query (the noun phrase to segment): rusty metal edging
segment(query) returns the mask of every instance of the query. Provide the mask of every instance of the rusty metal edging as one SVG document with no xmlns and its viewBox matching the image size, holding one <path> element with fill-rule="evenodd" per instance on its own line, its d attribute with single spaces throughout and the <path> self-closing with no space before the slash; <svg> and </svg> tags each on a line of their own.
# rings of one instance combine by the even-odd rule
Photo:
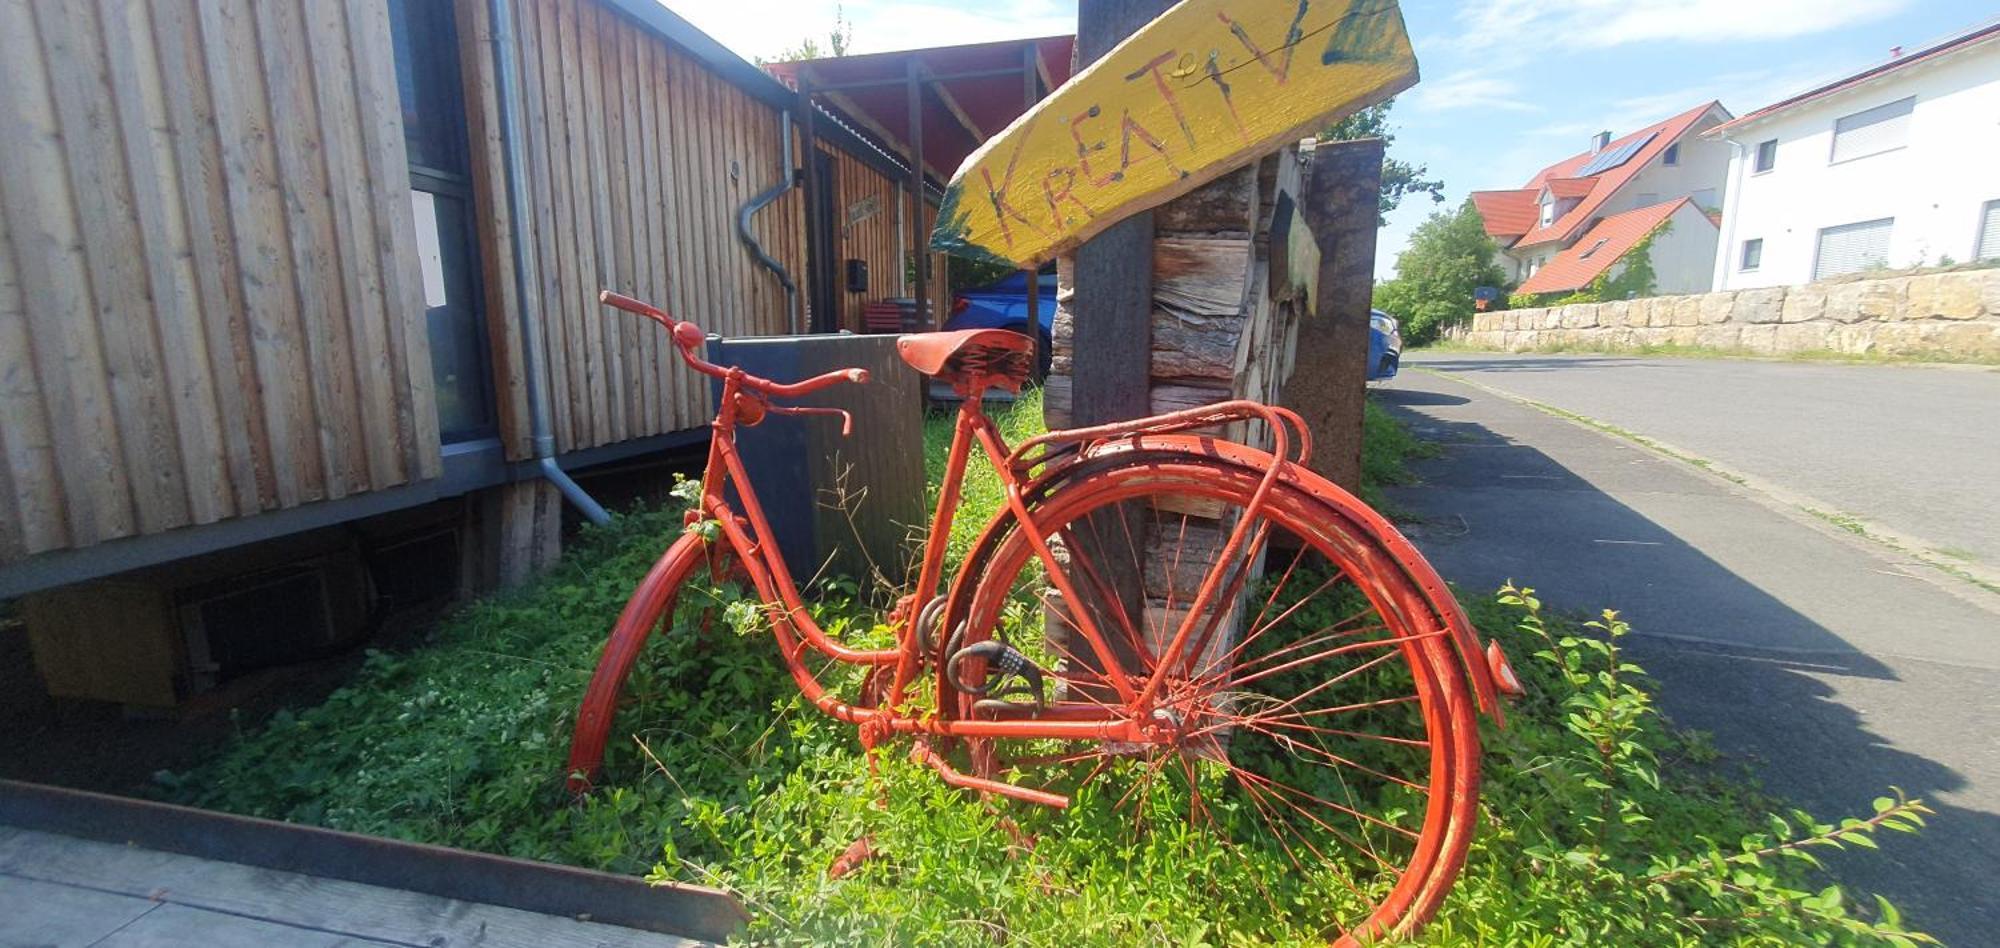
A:
<svg viewBox="0 0 2000 948">
<path fill-rule="evenodd" d="M 288 871 L 542 913 L 714 942 L 722 942 L 741 929 L 749 916 L 733 897 L 719 890 L 690 885 L 652 886 L 637 878 L 577 868 L 134 799 L 9 780 L 0 780 L 0 824 L 282 871 Z"/>
</svg>

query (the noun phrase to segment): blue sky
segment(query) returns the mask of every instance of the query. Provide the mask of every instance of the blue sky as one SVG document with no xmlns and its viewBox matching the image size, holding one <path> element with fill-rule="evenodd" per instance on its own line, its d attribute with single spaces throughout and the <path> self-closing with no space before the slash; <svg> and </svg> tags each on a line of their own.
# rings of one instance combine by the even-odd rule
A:
<svg viewBox="0 0 2000 948">
<path fill-rule="evenodd" d="M 1392 216 L 1378 244 L 1378 276 L 1389 276 L 1411 229 L 1439 207 L 1450 207 L 1472 190 L 1518 187 L 1540 167 L 1584 149 L 1595 131 L 1608 129 L 1620 135 L 1714 98 L 1739 115 L 1802 88 L 1884 59 L 1893 45 L 1914 46 L 2000 13 L 1989 0 L 1500 0 L 1404 0 L 1403 7 L 1424 79 L 1399 99 L 1392 116 L 1397 140 L 1391 154 L 1426 166 L 1446 184 L 1447 205 L 1413 200 Z M 852 28 L 855 53 L 1073 32 L 1075 0 L 847 0 L 839 5 Z M 835 0 L 671 0 L 666 4 L 744 56 L 772 55 L 809 34 L 823 35 L 834 21 Z"/>
</svg>

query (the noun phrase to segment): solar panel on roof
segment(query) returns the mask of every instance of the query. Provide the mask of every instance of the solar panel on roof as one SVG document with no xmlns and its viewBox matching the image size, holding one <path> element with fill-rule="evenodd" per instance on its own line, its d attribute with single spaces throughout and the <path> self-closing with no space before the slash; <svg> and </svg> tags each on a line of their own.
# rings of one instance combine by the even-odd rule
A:
<svg viewBox="0 0 2000 948">
<path fill-rule="evenodd" d="M 1597 174 L 1619 167 L 1628 161 L 1657 135 L 1656 131 L 1599 154 L 1575 173 L 1573 177 L 1585 177 Z"/>
</svg>

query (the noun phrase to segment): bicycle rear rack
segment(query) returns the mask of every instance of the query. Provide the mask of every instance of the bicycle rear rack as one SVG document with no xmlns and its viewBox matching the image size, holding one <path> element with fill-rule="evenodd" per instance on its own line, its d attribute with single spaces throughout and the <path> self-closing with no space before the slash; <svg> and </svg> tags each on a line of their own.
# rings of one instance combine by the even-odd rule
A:
<svg viewBox="0 0 2000 948">
<path fill-rule="evenodd" d="M 1009 468 L 1024 478 L 1033 468 L 1055 462 L 1063 455 L 1086 450 L 1090 444 L 1122 439 L 1215 428 L 1235 422 L 1263 421 L 1274 434 L 1273 454 L 1293 463 L 1305 464 L 1311 455 L 1311 436 L 1302 417 L 1290 409 L 1248 400 L 1230 400 L 1132 420 L 1049 432 L 1020 443 L 1007 458 Z M 1288 445 L 1296 441 L 1296 457 L 1286 457 Z"/>
</svg>

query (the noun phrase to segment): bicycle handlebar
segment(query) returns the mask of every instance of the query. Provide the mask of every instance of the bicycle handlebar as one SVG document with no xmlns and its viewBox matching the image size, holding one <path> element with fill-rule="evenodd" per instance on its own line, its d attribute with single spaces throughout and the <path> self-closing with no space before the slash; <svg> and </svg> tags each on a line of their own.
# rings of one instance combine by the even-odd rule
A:
<svg viewBox="0 0 2000 948">
<path fill-rule="evenodd" d="M 705 340 L 706 334 L 692 322 L 677 320 L 665 311 L 638 299 L 609 290 L 602 290 L 598 296 L 601 303 L 650 319 L 667 328 L 684 361 L 695 371 L 716 378 L 726 378 L 733 372 L 739 373 L 741 384 L 761 394 L 782 397 L 798 397 L 844 382 L 865 383 L 869 378 L 868 370 L 856 368 L 836 370 L 793 383 L 780 383 L 706 361 L 695 353 Z"/>
</svg>

